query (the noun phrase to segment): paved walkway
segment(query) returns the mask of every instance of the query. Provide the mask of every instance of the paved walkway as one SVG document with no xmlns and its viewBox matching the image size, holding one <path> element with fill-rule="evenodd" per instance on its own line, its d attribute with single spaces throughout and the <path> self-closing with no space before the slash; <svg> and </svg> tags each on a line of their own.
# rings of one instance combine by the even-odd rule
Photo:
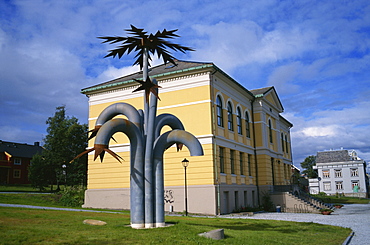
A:
<svg viewBox="0 0 370 245">
<path fill-rule="evenodd" d="M 350 241 L 349 245 L 370 245 L 370 204 L 348 204 L 339 209 L 335 210 L 331 215 L 311 214 L 282 213 L 258 213 L 253 216 L 238 216 L 222 215 L 221 217 L 230 218 L 259 219 L 282 220 L 288 221 L 305 222 L 311 222 L 330 225 L 345 227 L 351 228 L 354 232 L 354 236 Z M 10 207 L 29 208 L 40 209 L 55 210 L 89 212 L 97 212 L 116 213 L 116 212 L 92 210 L 81 209 L 63 208 L 47 207 L 27 205 L 5 204 L 0 203 L 0 207 Z"/>
<path fill-rule="evenodd" d="M 280 220 L 302 222 L 312 222 L 317 223 L 351 228 L 354 232 L 354 235 L 350 241 L 349 245 L 370 245 L 370 204 L 347 204 L 340 209 L 336 209 L 331 215 L 313 214 L 306 214 L 284 213 L 259 213 L 252 216 L 246 217 L 239 217 L 237 218 L 254 219 L 263 219 Z"/>
</svg>

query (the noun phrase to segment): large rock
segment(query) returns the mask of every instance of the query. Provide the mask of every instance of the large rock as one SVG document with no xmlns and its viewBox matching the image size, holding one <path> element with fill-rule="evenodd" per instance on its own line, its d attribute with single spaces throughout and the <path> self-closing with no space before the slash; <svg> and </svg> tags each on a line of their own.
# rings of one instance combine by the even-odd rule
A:
<svg viewBox="0 0 370 245">
<path fill-rule="evenodd" d="M 224 229 L 216 229 L 211 231 L 198 234 L 200 236 L 207 237 L 205 238 L 210 238 L 215 240 L 219 240 L 224 239 Z"/>
<path fill-rule="evenodd" d="M 102 226 L 107 224 L 106 222 L 98 220 L 87 219 L 83 221 L 84 224 L 95 225 Z"/>
</svg>

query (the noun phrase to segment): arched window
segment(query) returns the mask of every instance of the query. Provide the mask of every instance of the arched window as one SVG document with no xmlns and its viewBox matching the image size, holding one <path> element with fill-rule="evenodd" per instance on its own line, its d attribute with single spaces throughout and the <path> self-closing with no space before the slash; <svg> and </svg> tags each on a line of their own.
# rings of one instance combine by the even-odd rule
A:
<svg viewBox="0 0 370 245">
<path fill-rule="evenodd" d="M 228 128 L 230 131 L 234 131 L 233 122 L 233 114 L 232 105 L 230 101 L 229 100 L 227 108 L 228 116 Z"/>
<path fill-rule="evenodd" d="M 239 107 L 237 109 L 237 128 L 238 134 L 242 135 L 243 134 L 242 131 L 242 120 L 241 111 Z"/>
<path fill-rule="evenodd" d="M 270 119 L 268 120 L 269 134 L 269 139 L 270 143 L 273 143 L 273 139 L 272 128 L 272 124 Z"/>
<path fill-rule="evenodd" d="M 223 105 L 222 100 L 220 96 L 218 94 L 217 98 L 217 102 L 216 100 L 217 106 L 217 122 L 218 126 L 222 127 L 224 126 L 223 121 L 223 109 L 222 111 Z"/>
<path fill-rule="evenodd" d="M 247 111 L 245 114 L 245 121 L 246 133 L 246 137 L 250 138 L 250 128 L 249 115 Z"/>
</svg>

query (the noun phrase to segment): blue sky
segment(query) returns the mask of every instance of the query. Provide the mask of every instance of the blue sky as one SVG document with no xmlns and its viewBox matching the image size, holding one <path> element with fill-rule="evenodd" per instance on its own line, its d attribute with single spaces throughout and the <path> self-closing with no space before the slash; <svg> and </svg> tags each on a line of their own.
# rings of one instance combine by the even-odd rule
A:
<svg viewBox="0 0 370 245">
<path fill-rule="evenodd" d="M 53 115 L 57 106 L 65 105 L 69 116 L 75 116 L 83 123 L 87 122 L 88 112 L 88 102 L 86 97 L 79 93 L 81 89 L 139 70 L 132 66 L 133 56 L 125 56 L 121 59 L 103 58 L 113 46 L 101 44 L 97 36 L 126 36 L 125 30 L 132 24 L 151 32 L 164 29 L 177 29 L 180 36 L 175 42 L 195 48 L 196 52 L 173 54 L 179 59 L 195 61 L 213 62 L 248 89 L 275 86 L 285 110 L 283 116 L 293 123 L 292 140 L 294 164 L 298 166 L 306 156 L 315 155 L 317 151 L 345 148 L 357 150 L 361 158 L 370 161 L 370 6 L 369 0 L 338 1 L 324 0 L 296 0 L 200 1 L 137 1 L 126 0 L 86 1 L 40 1 L 36 0 L 10 1 L 0 1 L 0 140 L 28 143 L 42 141 L 46 134 L 46 119 Z"/>
</svg>

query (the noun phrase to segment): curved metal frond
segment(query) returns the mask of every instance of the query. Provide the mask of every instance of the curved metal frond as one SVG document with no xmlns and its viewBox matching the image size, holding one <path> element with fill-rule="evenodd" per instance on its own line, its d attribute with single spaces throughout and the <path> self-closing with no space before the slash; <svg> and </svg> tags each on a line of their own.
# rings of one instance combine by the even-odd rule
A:
<svg viewBox="0 0 370 245">
<path fill-rule="evenodd" d="M 194 51 L 194 49 L 170 42 L 164 39 L 172 39 L 180 36 L 174 33 L 178 30 L 169 30 L 158 31 L 154 34 L 149 34 L 143 29 L 137 28 L 131 24 L 131 29 L 126 29 L 125 31 L 134 36 L 122 37 L 117 36 L 113 37 L 108 36 L 104 37 L 97 37 L 104 40 L 103 43 L 108 43 L 112 44 L 122 42 L 122 44 L 115 49 L 109 50 L 109 53 L 104 57 L 116 57 L 121 58 L 125 53 L 129 54 L 133 51 L 137 52 L 136 56 L 137 58 L 133 65 L 139 64 L 141 69 L 143 68 L 144 58 L 144 49 L 146 49 L 153 54 L 157 52 L 158 58 L 162 58 L 164 63 L 170 62 L 176 65 L 174 58 L 166 49 L 167 48 L 185 53 L 187 51 Z"/>
<path fill-rule="evenodd" d="M 146 102 L 149 102 L 149 96 L 150 92 L 160 100 L 160 99 L 156 90 L 156 88 L 161 88 L 161 87 L 155 84 L 151 81 L 149 77 L 147 77 L 145 82 L 140 80 L 134 79 L 137 82 L 141 84 L 142 85 L 133 91 L 133 92 L 142 91 L 140 90 L 145 90 L 146 100 Z"/>
<path fill-rule="evenodd" d="M 85 154 L 87 154 L 93 151 L 95 151 L 94 158 L 94 162 L 99 155 L 100 157 L 101 162 L 102 162 L 104 158 L 105 152 L 107 152 L 111 155 L 117 160 L 121 163 L 122 163 L 121 160 L 125 161 L 124 160 L 124 159 L 114 152 L 107 147 L 109 146 L 96 144 L 95 143 L 94 147 L 83 152 L 78 155 L 73 159 L 69 162 L 71 163 Z"/>
</svg>

